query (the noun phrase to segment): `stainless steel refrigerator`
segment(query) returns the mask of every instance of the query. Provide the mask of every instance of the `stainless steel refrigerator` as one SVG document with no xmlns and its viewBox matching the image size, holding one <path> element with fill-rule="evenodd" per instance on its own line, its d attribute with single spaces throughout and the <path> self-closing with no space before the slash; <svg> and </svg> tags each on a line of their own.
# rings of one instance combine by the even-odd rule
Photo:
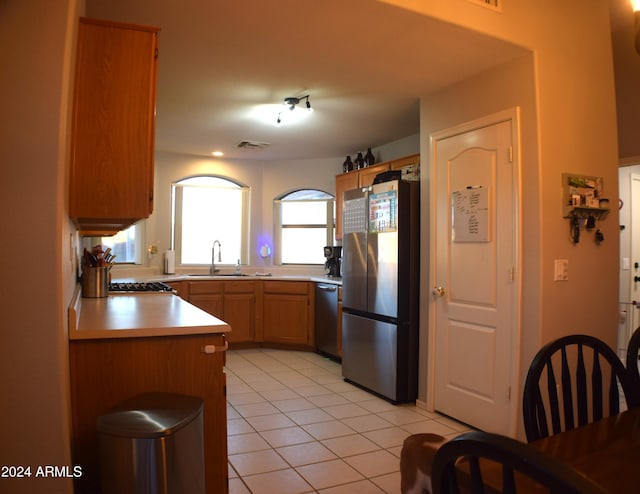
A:
<svg viewBox="0 0 640 494">
<path fill-rule="evenodd" d="M 419 292 L 419 183 L 395 180 L 359 189 L 345 191 L 343 199 L 343 258 L 342 373 L 345 379 L 380 395 L 395 403 L 415 401 L 417 394 Z"/>
</svg>

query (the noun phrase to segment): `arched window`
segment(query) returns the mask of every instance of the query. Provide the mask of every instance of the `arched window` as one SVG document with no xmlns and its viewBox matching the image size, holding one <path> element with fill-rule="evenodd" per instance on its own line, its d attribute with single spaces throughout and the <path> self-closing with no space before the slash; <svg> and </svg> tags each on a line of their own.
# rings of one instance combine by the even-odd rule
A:
<svg viewBox="0 0 640 494">
<path fill-rule="evenodd" d="M 221 264 L 235 265 L 238 260 L 243 264 L 248 263 L 249 188 L 226 178 L 214 176 L 195 176 L 177 182 L 172 185 L 173 226 L 172 233 L 177 262 L 182 265 L 195 265 L 210 264 L 212 260 L 212 247 L 215 240 L 220 241 Z M 216 249 L 216 262 L 219 255 Z"/>
<path fill-rule="evenodd" d="M 322 248 L 327 245 L 333 245 L 334 233 L 334 196 L 323 191 L 314 189 L 304 189 L 287 193 L 274 200 L 276 239 L 276 262 L 283 264 L 323 264 L 325 260 Z"/>
</svg>

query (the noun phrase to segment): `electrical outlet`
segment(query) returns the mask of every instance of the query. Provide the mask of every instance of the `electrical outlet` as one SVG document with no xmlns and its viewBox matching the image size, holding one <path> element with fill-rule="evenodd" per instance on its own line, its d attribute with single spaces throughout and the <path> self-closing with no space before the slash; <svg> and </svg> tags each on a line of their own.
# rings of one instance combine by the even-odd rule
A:
<svg viewBox="0 0 640 494">
<path fill-rule="evenodd" d="M 556 259 L 554 262 L 554 281 L 568 281 L 568 259 Z"/>
</svg>

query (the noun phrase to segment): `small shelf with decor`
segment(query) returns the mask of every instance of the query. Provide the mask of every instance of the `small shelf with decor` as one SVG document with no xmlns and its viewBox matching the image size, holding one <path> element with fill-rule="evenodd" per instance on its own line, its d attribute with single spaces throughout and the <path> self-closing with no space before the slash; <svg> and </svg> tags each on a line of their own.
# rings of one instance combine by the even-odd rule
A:
<svg viewBox="0 0 640 494">
<path fill-rule="evenodd" d="M 598 220 L 604 218 L 609 211 L 608 200 L 603 194 L 603 178 L 570 173 L 562 173 L 563 187 L 563 217 L 568 218 L 586 218 L 590 216 L 594 217 Z"/>
</svg>

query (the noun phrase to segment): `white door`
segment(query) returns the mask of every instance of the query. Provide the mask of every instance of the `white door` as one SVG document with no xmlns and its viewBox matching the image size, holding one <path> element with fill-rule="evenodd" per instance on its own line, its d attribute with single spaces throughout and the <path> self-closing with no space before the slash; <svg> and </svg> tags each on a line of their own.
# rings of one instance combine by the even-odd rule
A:
<svg viewBox="0 0 640 494">
<path fill-rule="evenodd" d="M 431 341 L 436 343 L 432 355 L 435 360 L 434 377 L 435 381 L 434 404 L 436 410 L 480 429 L 510 435 L 515 435 L 516 396 L 511 391 L 517 384 L 516 376 L 519 298 L 518 253 L 518 212 L 517 113 L 516 109 L 432 135 L 432 202 L 435 240 L 432 244 L 432 266 Z"/>
<path fill-rule="evenodd" d="M 630 293 L 627 300 L 632 301 L 640 301 L 640 175 L 636 174 L 630 174 L 631 192 L 630 216 L 631 258 Z M 640 315 L 637 306 L 630 306 L 627 312 L 631 313 L 628 334 L 624 335 L 624 338 L 627 342 L 635 329 L 640 326 Z"/>
</svg>

